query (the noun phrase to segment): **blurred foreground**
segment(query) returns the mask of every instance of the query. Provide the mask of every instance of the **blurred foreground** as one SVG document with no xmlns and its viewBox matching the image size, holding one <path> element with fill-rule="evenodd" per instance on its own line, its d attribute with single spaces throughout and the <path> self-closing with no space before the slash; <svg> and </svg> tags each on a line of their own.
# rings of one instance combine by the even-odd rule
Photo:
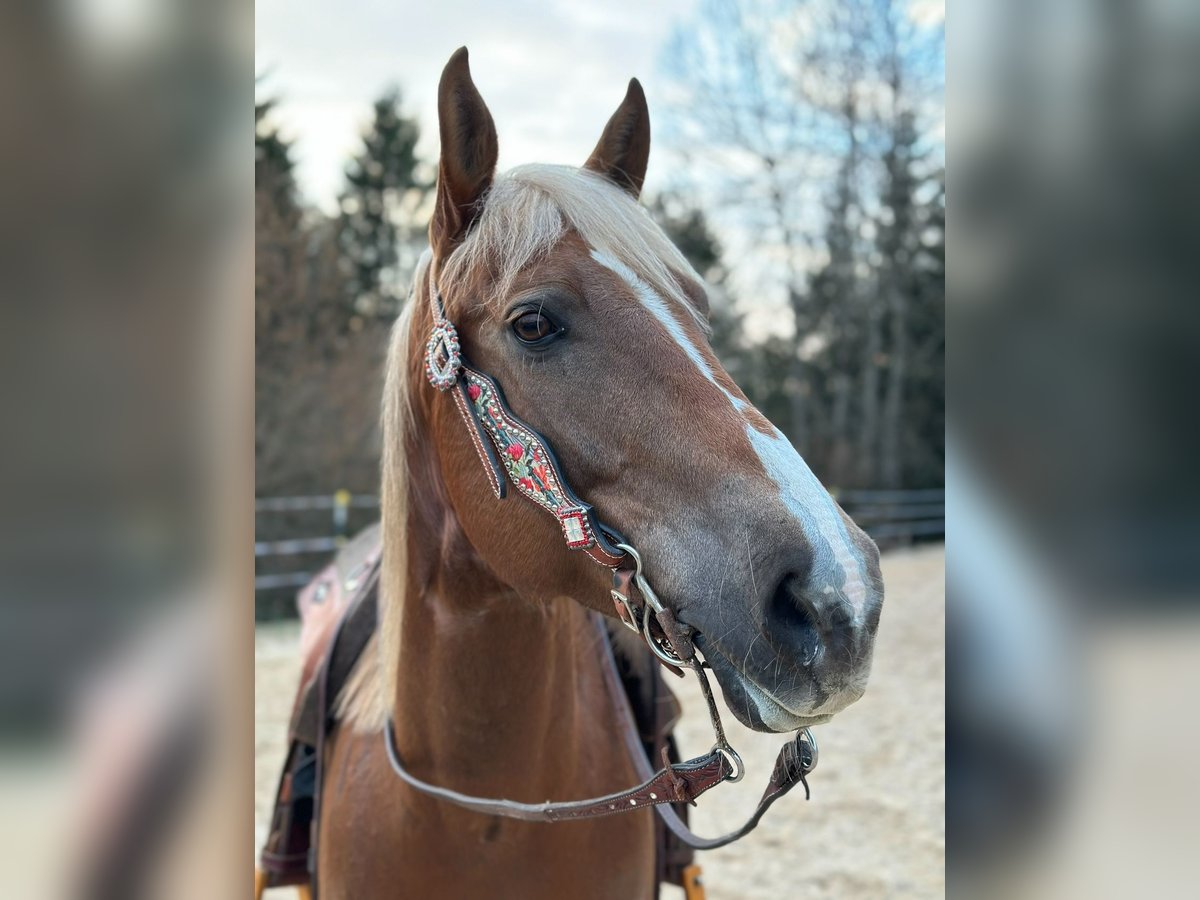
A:
<svg viewBox="0 0 1200 900">
<path fill-rule="evenodd" d="M 1196 301 L 1200 197 L 1200 52 L 1200 8 L 1195 4 L 984 3 L 963 6 L 949 47 L 953 247 L 948 279 L 948 754 L 949 885 L 954 896 L 1077 898 L 1196 896 L 1190 867 L 1200 789 L 1189 758 L 1196 745 L 1200 641 L 1200 486 L 1194 390 L 1200 379 L 1200 306 Z"/>
<path fill-rule="evenodd" d="M 233 897 L 249 887 L 249 778 L 243 749 L 249 745 L 251 509 L 253 215 L 248 110 L 254 90 L 248 3 L 65 3 L 53 1 L 0 7 L 0 85 L 5 121 L 0 150 L 0 609 L 0 897 Z"/>
</svg>

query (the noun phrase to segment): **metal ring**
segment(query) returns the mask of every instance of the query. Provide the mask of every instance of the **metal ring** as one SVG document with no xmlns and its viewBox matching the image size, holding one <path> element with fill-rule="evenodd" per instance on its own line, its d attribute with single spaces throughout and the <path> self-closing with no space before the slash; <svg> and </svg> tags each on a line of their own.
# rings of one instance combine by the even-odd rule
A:
<svg viewBox="0 0 1200 900">
<path fill-rule="evenodd" d="M 633 559 L 635 563 L 635 572 L 639 574 L 642 570 L 642 562 L 639 553 L 632 546 L 619 542 L 614 545 L 629 554 Z"/>
<path fill-rule="evenodd" d="M 803 745 L 807 745 L 810 751 L 810 762 L 806 766 L 802 754 L 800 760 L 802 769 L 805 775 L 809 774 L 816 768 L 819 757 L 818 745 L 809 728 L 806 727 L 801 730 L 798 736 L 799 742 Z M 803 746 L 801 746 L 801 752 L 803 755 Z"/>
<path fill-rule="evenodd" d="M 650 634 L 651 609 L 655 613 L 663 612 L 664 608 L 661 602 L 643 574 L 643 564 L 639 553 L 634 547 L 623 543 L 616 543 L 617 547 L 630 555 L 635 563 L 634 579 L 646 602 L 642 609 L 641 631 L 645 641 L 653 653 L 666 664 L 676 667 L 683 665 L 684 661 L 672 652 L 665 649 Z M 622 599 L 628 601 L 622 595 Z"/>
<path fill-rule="evenodd" d="M 661 660 L 674 667 L 684 666 L 684 661 L 672 652 L 665 649 L 654 639 L 650 632 L 651 612 L 649 605 L 643 607 L 642 635 L 645 641 L 653 653 Z"/>
<path fill-rule="evenodd" d="M 739 782 L 744 777 L 745 771 L 745 766 L 739 754 L 732 747 L 727 744 L 719 743 L 713 746 L 713 751 L 720 753 L 728 760 L 731 766 L 735 769 L 735 774 L 729 776 L 726 780 L 732 783 Z"/>
</svg>

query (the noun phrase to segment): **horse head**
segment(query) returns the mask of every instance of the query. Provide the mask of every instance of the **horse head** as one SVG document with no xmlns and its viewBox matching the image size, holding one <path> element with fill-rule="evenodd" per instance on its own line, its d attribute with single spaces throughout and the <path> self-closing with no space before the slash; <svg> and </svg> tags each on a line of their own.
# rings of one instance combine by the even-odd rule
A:
<svg viewBox="0 0 1200 900">
<path fill-rule="evenodd" d="M 403 402 L 422 423 L 422 437 L 432 449 L 430 472 L 413 468 L 408 479 L 438 478 L 453 530 L 501 582 L 525 602 L 549 604 L 572 598 L 610 614 L 610 572 L 563 546 L 562 527 L 531 502 L 497 498 L 459 411 L 418 373 L 435 315 L 430 285 L 436 283 L 446 316 L 455 323 L 464 358 L 497 381 L 514 413 L 546 437 L 571 488 L 641 551 L 647 576 L 678 621 L 695 629 L 695 642 L 714 672 L 733 713 L 757 730 L 788 731 L 824 721 L 860 697 L 867 681 L 883 596 L 877 548 L 824 489 L 786 437 L 751 404 L 722 366 L 708 343 L 708 296 L 702 279 L 638 203 L 649 156 L 650 126 L 645 94 L 635 79 L 583 167 L 530 165 L 497 174 L 498 142 L 492 116 L 471 79 L 465 47 L 452 57 L 441 78 L 438 101 L 441 147 L 435 209 L 429 230 L 431 254 L 422 264 L 408 310 L 398 324 L 393 352 L 413 370 Z M 389 469 L 407 465 L 396 456 L 385 458 L 385 495 Z"/>
</svg>

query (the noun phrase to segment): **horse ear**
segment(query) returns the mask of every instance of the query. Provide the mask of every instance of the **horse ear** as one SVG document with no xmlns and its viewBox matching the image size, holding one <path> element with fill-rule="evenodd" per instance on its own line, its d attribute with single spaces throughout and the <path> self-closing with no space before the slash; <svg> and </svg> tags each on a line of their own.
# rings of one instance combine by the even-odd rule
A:
<svg viewBox="0 0 1200 900">
<path fill-rule="evenodd" d="M 436 256 L 442 260 L 462 241 L 482 210 L 482 197 L 492 183 L 498 158 L 498 143 L 493 118 L 471 79 L 466 46 L 452 54 L 441 76 L 438 93 L 438 109 L 441 150 L 438 173 L 435 208 L 430 225 L 430 243 Z"/>
<path fill-rule="evenodd" d="M 630 81 L 625 98 L 608 122 L 600 139 L 584 167 L 603 175 L 627 191 L 636 199 L 640 194 L 647 167 L 650 144 L 650 128 L 649 113 L 644 91 L 635 77 Z"/>
</svg>

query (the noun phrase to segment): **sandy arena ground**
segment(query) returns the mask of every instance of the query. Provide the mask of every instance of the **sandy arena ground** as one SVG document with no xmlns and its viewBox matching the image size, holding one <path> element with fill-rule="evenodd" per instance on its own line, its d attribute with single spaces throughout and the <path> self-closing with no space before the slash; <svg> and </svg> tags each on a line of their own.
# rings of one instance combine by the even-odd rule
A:
<svg viewBox="0 0 1200 900">
<path fill-rule="evenodd" d="M 814 799 L 806 803 L 798 790 L 777 803 L 752 835 L 729 847 L 703 854 L 700 859 L 711 900 L 763 900 L 781 898 L 930 898 L 944 895 L 944 552 L 940 546 L 885 553 L 883 563 L 886 597 L 870 685 L 864 698 L 832 722 L 814 730 L 820 747 L 820 766 L 809 779 Z M 297 677 L 296 623 L 262 625 L 256 631 L 256 786 L 255 807 L 256 841 L 261 843 L 285 745 L 286 720 Z M 724 785 L 703 797 L 693 819 L 694 830 L 709 836 L 738 825 L 754 805 L 778 749 L 779 739 L 750 732 L 726 715 L 728 735 L 748 766 L 748 776 L 737 785 Z M 679 735 L 685 756 L 699 755 L 711 745 L 711 734 L 700 696 L 691 679 L 673 684 L 686 709 Z M 664 891 L 664 899 L 681 897 L 681 891 Z M 267 896 L 289 896 L 283 889 Z"/>
</svg>

